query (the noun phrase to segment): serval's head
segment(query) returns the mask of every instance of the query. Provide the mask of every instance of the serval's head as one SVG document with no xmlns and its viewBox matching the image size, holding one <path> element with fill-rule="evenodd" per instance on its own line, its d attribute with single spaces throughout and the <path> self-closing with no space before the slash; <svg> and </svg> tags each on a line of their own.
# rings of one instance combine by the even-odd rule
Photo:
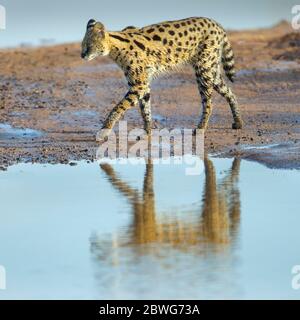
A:
<svg viewBox="0 0 300 320">
<path fill-rule="evenodd" d="M 82 48 L 81 57 L 86 60 L 89 61 L 99 56 L 103 56 L 108 55 L 109 51 L 108 35 L 103 24 L 94 20 L 95 19 L 89 19 L 87 26 L 86 33 L 82 42 Z"/>
</svg>

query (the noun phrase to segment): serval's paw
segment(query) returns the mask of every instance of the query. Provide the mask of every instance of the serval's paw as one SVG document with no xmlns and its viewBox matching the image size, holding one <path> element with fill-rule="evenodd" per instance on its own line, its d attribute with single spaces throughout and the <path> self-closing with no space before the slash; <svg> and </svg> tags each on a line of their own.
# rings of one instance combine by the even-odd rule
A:
<svg viewBox="0 0 300 320">
<path fill-rule="evenodd" d="M 241 121 L 235 121 L 232 125 L 232 129 L 238 130 L 236 129 L 242 129 L 243 127 L 243 122 Z"/>
<path fill-rule="evenodd" d="M 96 137 L 96 141 L 99 142 L 104 142 L 107 137 L 108 139 L 109 134 L 110 136 L 111 130 L 112 129 L 101 129 L 101 130 L 97 132 Z"/>
<path fill-rule="evenodd" d="M 206 130 L 208 126 L 208 123 L 206 122 L 201 122 L 197 127 L 197 129 Z"/>
</svg>

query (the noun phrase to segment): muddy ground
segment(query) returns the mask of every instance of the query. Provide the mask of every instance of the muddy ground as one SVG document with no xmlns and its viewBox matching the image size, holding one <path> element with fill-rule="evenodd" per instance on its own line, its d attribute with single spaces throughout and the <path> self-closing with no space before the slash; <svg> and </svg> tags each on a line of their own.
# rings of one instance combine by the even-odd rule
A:
<svg viewBox="0 0 300 320">
<path fill-rule="evenodd" d="M 80 43 L 37 48 L 0 49 L 0 168 L 4 169 L 11 164 L 18 162 L 32 162 L 69 163 L 73 160 L 94 160 L 96 147 L 95 135 L 105 117 L 111 109 L 126 93 L 127 85 L 121 70 L 107 58 L 99 58 L 91 62 L 86 62 L 80 59 Z M 283 22 L 270 29 L 229 33 L 236 57 L 237 78 L 232 87 L 238 98 L 245 123 L 244 130 L 231 130 L 232 120 L 230 110 L 225 101 L 219 96 L 214 96 L 214 108 L 208 129 L 205 135 L 205 150 L 212 154 L 227 156 L 239 155 L 243 158 L 255 160 L 272 167 L 300 169 L 300 32 L 293 33 L 288 23 Z M 197 124 L 200 112 L 200 100 L 193 72 L 188 66 L 179 71 L 155 80 L 152 86 L 152 105 L 154 126 L 171 128 L 180 127 L 193 128 Z M 137 126 L 142 127 L 142 122 L 138 109 L 128 111 L 125 117 L 130 128 Z"/>
</svg>

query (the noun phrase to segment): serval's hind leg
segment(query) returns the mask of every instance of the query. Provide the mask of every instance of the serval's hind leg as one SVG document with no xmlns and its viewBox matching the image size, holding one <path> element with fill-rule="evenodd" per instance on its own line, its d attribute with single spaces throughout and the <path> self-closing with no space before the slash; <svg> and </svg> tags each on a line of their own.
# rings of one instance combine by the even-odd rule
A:
<svg viewBox="0 0 300 320">
<path fill-rule="evenodd" d="M 241 129 L 243 125 L 243 122 L 241 117 L 240 112 L 236 98 L 232 91 L 227 85 L 221 74 L 220 75 L 217 79 L 214 85 L 214 89 L 221 95 L 226 99 L 230 106 L 233 117 L 234 123 L 232 124 L 232 128 L 235 129 Z"/>
<path fill-rule="evenodd" d="M 151 110 L 150 95 L 150 91 L 146 93 L 140 101 L 140 108 L 141 112 L 144 122 L 144 129 L 148 135 L 151 135 L 151 125 L 152 121 Z"/>
<path fill-rule="evenodd" d="M 201 49 L 199 53 L 195 55 L 194 60 L 192 64 L 195 71 L 199 92 L 202 99 L 202 105 L 203 109 L 200 121 L 198 125 L 198 129 L 206 129 L 208 125 L 209 119 L 212 112 L 212 94 L 217 72 L 218 61 L 220 60 L 219 55 L 219 50 L 213 53 L 209 50 L 211 43 L 207 42 L 205 48 L 199 48 Z"/>
<path fill-rule="evenodd" d="M 198 129 L 206 129 L 208 125 L 209 119 L 212 112 L 212 90 L 213 92 L 212 86 L 210 86 L 208 81 L 197 71 L 196 70 L 196 75 L 198 86 L 199 91 L 202 101 L 202 114 L 199 122 L 197 126 Z"/>
</svg>

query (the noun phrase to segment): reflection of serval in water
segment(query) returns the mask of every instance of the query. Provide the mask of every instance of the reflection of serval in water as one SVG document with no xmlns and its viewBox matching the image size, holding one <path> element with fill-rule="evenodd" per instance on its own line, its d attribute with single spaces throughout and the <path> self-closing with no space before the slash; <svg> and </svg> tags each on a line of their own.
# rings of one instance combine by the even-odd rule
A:
<svg viewBox="0 0 300 320">
<path fill-rule="evenodd" d="M 234 160 L 230 171 L 222 180 L 219 184 L 217 184 L 216 175 L 212 161 L 205 157 L 205 186 L 203 200 L 202 219 L 202 232 L 204 237 L 208 242 L 215 243 L 219 243 L 231 241 L 234 237 L 237 231 L 239 225 L 240 211 L 240 201 L 239 190 L 237 185 L 240 166 L 240 159 L 236 158 Z"/>
<path fill-rule="evenodd" d="M 191 65 L 194 69 L 202 102 L 203 109 L 201 118 L 198 124 L 198 129 L 206 129 L 212 110 L 212 95 L 214 90 L 226 99 L 231 109 L 234 122 L 231 128 L 238 129 L 242 128 L 242 120 L 236 98 L 228 85 L 222 73 L 223 68 L 228 79 L 232 82 L 235 74 L 234 65 L 234 57 L 232 48 L 225 31 L 220 24 L 209 18 L 194 17 L 175 21 L 167 21 L 140 28 L 128 27 L 118 32 L 111 32 L 106 30 L 103 24 L 92 19 L 88 22 L 85 36 L 82 42 L 82 50 L 81 57 L 89 61 L 99 56 L 108 56 L 117 63 L 124 72 L 129 85 L 129 91 L 125 96 L 112 110 L 104 122 L 103 129 L 111 130 L 129 108 L 139 105 L 144 122 L 146 132 L 151 135 L 150 83 L 152 79 L 160 74 L 187 64 Z M 103 138 L 109 133 L 103 132 L 99 139 Z"/>
<path fill-rule="evenodd" d="M 205 166 L 205 184 L 203 198 L 203 205 L 201 211 L 201 215 L 191 220 L 188 212 L 183 216 L 179 217 L 175 215 L 157 215 L 155 208 L 155 196 L 153 186 L 153 165 L 150 163 L 146 165 L 146 172 L 144 178 L 143 192 L 141 193 L 127 184 L 118 177 L 111 165 L 107 164 L 101 164 L 101 168 L 105 173 L 108 179 L 115 189 L 127 198 L 132 207 L 133 221 L 129 233 L 126 237 L 129 241 L 125 243 L 118 240 L 118 246 L 139 245 L 154 243 L 166 243 L 178 248 L 185 249 L 193 245 L 204 244 L 206 243 L 218 246 L 227 245 L 233 242 L 239 226 L 240 208 L 240 202 L 239 191 L 237 186 L 240 164 L 240 159 L 234 159 L 231 169 L 225 177 L 218 183 L 217 182 L 215 170 L 212 161 L 206 157 L 204 162 Z"/>
</svg>

